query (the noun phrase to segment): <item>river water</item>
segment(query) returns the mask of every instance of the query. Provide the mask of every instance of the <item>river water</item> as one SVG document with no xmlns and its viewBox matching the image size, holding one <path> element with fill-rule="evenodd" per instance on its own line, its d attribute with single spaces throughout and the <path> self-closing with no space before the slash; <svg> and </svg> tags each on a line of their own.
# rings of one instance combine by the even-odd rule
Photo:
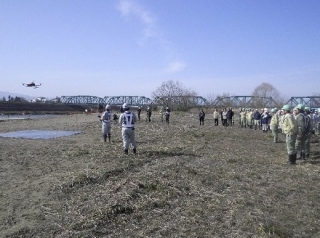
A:
<svg viewBox="0 0 320 238">
<path fill-rule="evenodd" d="M 60 137 L 69 136 L 81 133 L 81 131 L 74 131 L 52 130 L 21 130 L 19 131 L 15 131 L 4 133 L 0 133 L 0 137 L 7 138 L 18 138 L 37 139 L 51 139 Z M 60 116 L 58 115 L 49 114 L 47 115 L 0 115 L 0 120 L 15 120 L 34 119 L 39 119 Z"/>
</svg>

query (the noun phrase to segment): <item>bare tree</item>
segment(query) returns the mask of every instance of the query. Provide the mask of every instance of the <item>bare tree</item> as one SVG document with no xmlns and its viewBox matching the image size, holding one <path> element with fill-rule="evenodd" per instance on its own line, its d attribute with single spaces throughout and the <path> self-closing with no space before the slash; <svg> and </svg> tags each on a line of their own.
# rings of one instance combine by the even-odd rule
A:
<svg viewBox="0 0 320 238">
<path fill-rule="evenodd" d="M 253 99 L 253 106 L 256 107 L 265 107 L 266 103 L 267 101 L 268 103 L 271 98 L 275 103 L 276 105 L 280 105 L 283 104 L 284 100 L 281 95 L 279 91 L 272 85 L 269 83 L 262 83 L 261 85 L 257 86 L 254 90 L 252 94 L 252 96 L 256 97 L 258 98 Z"/>
<path fill-rule="evenodd" d="M 213 107 L 216 100 L 216 96 L 215 98 L 214 93 L 211 93 L 207 95 L 206 98 L 207 102 L 207 106 L 212 107 Z"/>
<path fill-rule="evenodd" d="M 154 101 L 158 104 L 162 104 L 164 106 L 168 106 L 173 109 L 174 108 L 185 109 L 188 107 L 195 106 L 193 105 L 189 105 L 192 104 L 188 98 L 192 97 L 197 95 L 196 92 L 190 89 L 185 88 L 181 83 L 177 81 L 175 83 L 172 79 L 167 81 L 162 83 L 160 87 L 158 88 L 153 92 L 152 93 L 152 97 Z"/>
</svg>

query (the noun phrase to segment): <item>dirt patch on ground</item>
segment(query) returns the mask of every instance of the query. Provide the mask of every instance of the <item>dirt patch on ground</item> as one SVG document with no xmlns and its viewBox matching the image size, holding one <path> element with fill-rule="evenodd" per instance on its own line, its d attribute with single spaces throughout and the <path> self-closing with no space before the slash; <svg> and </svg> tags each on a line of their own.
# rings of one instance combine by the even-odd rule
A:
<svg viewBox="0 0 320 238">
<path fill-rule="evenodd" d="M 24 120 L 6 120 L 0 122 L 0 133 L 21 130 L 68 130 L 82 131 L 82 134 L 46 140 L 0 138 L 0 188 L 0 237 L 320 237 L 319 165 L 320 159 L 319 136 L 313 135 L 311 158 L 305 161 L 299 161 L 296 166 L 288 165 L 284 136 L 281 136 L 281 143 L 274 144 L 271 133 L 239 128 L 236 124 L 233 128 L 214 126 L 209 114 L 204 126 L 200 127 L 197 119 L 188 113 L 172 112 L 170 126 L 162 122 L 159 115 L 155 115 L 152 122 L 141 121 L 137 123 L 136 135 L 138 143 L 137 155 L 130 151 L 128 156 L 123 154 L 120 127 L 115 121 L 112 125 L 112 143 L 104 143 L 101 134 L 101 127 L 97 114 L 85 115 L 79 114 L 42 119 Z"/>
</svg>

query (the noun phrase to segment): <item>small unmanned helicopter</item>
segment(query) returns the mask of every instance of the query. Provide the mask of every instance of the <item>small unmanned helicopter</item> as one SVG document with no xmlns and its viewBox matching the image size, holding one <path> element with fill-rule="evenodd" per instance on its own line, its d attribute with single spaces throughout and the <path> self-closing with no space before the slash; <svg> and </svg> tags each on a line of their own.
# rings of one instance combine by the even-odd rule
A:
<svg viewBox="0 0 320 238">
<path fill-rule="evenodd" d="M 34 89 L 39 88 L 40 85 L 41 87 L 41 83 L 39 84 L 35 84 L 33 80 L 31 83 L 24 83 L 22 84 L 26 87 L 34 87 Z"/>
</svg>

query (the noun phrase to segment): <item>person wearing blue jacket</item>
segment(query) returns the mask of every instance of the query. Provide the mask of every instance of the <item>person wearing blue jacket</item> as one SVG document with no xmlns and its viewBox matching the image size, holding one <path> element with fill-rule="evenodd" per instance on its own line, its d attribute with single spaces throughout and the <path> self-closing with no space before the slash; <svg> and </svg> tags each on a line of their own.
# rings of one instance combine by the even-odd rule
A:
<svg viewBox="0 0 320 238">
<path fill-rule="evenodd" d="M 257 110 L 259 109 L 255 109 L 254 116 L 253 114 L 254 120 L 254 129 L 256 130 L 258 130 L 256 129 L 261 130 L 261 113 Z"/>
<path fill-rule="evenodd" d="M 269 113 L 268 109 L 266 108 L 264 108 L 264 110 L 262 114 L 261 113 L 261 117 L 262 129 L 265 134 L 268 130 L 268 127 L 271 116 Z"/>
</svg>

